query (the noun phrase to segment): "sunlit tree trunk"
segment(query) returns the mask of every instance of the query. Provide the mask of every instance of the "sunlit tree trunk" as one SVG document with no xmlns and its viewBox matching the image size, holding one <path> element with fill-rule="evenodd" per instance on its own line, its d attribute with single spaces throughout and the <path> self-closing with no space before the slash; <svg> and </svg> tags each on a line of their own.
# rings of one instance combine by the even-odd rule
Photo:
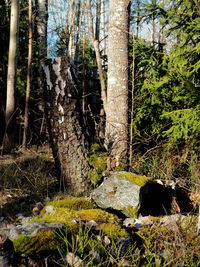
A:
<svg viewBox="0 0 200 267">
<path fill-rule="evenodd" d="M 25 110 L 24 121 L 24 125 L 23 140 L 22 144 L 24 148 L 25 147 L 27 146 L 27 136 L 29 120 L 29 105 L 31 86 L 31 79 L 32 61 L 32 50 L 33 38 L 33 34 L 32 15 L 32 0 L 29 0 L 28 19 L 28 26 L 29 30 L 28 41 L 28 61 L 27 72 L 27 76 L 26 95 Z"/>
<path fill-rule="evenodd" d="M 101 10 L 100 27 L 100 44 L 101 54 L 103 58 L 102 63 L 103 61 L 103 64 L 104 68 L 107 63 L 106 62 L 106 55 L 107 41 L 106 43 L 107 38 L 106 34 L 107 30 L 107 21 L 106 19 L 107 17 L 105 5 L 106 5 L 106 1 L 105 0 L 101 0 Z"/>
<path fill-rule="evenodd" d="M 128 6 L 130 1 L 122 0 L 117 1 L 111 0 L 109 8 L 109 18 L 108 41 L 108 71 L 107 75 L 108 79 L 107 86 L 106 119 L 106 138 L 105 142 L 106 146 L 112 157 L 112 162 L 113 160 L 112 166 L 114 167 L 119 165 L 123 162 L 127 162 L 127 153 L 128 131 Z"/>
<path fill-rule="evenodd" d="M 6 126 L 4 138 L 3 143 L 3 149 L 5 150 L 9 150 L 13 148 L 14 146 L 14 127 L 15 123 L 16 107 L 16 75 L 17 57 L 18 39 L 19 17 L 19 0 L 12 0 L 11 2 L 10 25 L 10 34 L 9 51 L 8 60 L 7 83 L 7 88 L 6 109 L 5 120 Z"/>
</svg>

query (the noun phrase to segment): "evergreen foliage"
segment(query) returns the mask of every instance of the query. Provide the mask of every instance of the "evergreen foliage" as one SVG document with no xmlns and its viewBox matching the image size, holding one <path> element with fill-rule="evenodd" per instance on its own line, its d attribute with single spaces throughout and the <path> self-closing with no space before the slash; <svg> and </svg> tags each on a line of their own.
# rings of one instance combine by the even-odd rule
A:
<svg viewBox="0 0 200 267">
<path fill-rule="evenodd" d="M 138 43 L 145 42 L 139 39 L 135 45 L 135 52 L 139 57 L 136 56 L 137 70 L 136 69 L 137 83 L 135 91 L 135 104 L 136 106 L 134 124 L 138 137 L 144 139 L 151 137 L 155 140 L 162 140 L 172 142 L 182 142 L 186 143 L 197 138 L 200 132 L 199 121 L 200 121 L 199 104 L 199 83 L 200 63 L 199 58 L 200 54 L 199 37 L 199 14 L 197 11 L 197 7 L 193 1 L 187 1 L 187 6 L 184 1 L 177 1 L 178 13 L 174 16 L 174 7 L 167 10 L 167 21 L 170 27 L 168 33 L 170 35 L 175 35 L 179 36 L 179 43 L 174 45 L 168 45 L 167 49 L 164 53 L 160 51 L 160 47 L 152 47 L 146 42 L 145 47 L 140 45 L 138 50 Z"/>
</svg>

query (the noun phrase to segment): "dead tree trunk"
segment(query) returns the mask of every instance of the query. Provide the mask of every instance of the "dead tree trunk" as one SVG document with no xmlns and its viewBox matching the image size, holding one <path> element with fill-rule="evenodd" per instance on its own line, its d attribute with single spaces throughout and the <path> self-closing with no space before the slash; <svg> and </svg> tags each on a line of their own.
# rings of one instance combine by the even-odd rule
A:
<svg viewBox="0 0 200 267">
<path fill-rule="evenodd" d="M 60 57 L 62 58 L 48 59 L 43 62 L 45 99 L 46 108 L 46 116 L 49 133 L 54 157 L 57 169 L 60 173 L 60 184 L 70 195 L 80 195 L 88 192 L 91 187 L 90 181 L 88 179 L 88 172 L 90 167 L 86 159 L 86 141 L 84 123 L 82 114 L 79 94 L 74 80 L 75 74 L 73 67 L 67 57 Z"/>
</svg>

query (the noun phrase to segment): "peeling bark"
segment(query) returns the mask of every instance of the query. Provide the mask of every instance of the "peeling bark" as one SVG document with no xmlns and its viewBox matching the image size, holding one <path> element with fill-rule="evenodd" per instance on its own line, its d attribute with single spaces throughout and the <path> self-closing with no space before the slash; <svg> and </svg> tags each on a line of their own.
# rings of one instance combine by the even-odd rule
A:
<svg viewBox="0 0 200 267">
<path fill-rule="evenodd" d="M 87 175 L 90 168 L 86 158 L 86 139 L 84 133 L 84 124 L 81 109 L 81 104 L 79 100 L 79 94 L 74 79 L 74 71 L 73 66 L 70 62 L 67 57 L 60 57 L 62 58 L 48 59 L 43 63 L 45 99 L 45 105 L 47 123 L 54 157 L 57 168 L 60 173 L 60 185 L 69 193 L 73 195 L 80 195 L 89 191 L 91 187 L 91 185 Z"/>
</svg>

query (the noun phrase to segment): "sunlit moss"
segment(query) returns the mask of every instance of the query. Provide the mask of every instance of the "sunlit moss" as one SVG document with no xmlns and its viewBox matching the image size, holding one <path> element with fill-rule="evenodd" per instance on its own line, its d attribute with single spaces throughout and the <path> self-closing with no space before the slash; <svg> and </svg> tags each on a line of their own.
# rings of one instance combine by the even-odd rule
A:
<svg viewBox="0 0 200 267">
<path fill-rule="evenodd" d="M 94 208 L 94 206 L 88 199 L 82 198 L 70 198 L 68 199 L 64 199 L 55 201 L 47 202 L 46 205 L 51 206 L 63 208 L 67 208 L 71 210 L 77 210 L 90 209 Z"/>
<path fill-rule="evenodd" d="M 75 232 L 78 230 L 78 226 L 77 223 L 72 221 L 71 218 L 74 216 L 75 212 L 75 211 L 65 208 L 54 208 L 56 209 L 52 212 L 39 218 L 36 218 L 30 221 L 31 222 L 42 222 L 44 221 L 48 223 L 60 223 L 65 224 L 68 230 Z"/>
<path fill-rule="evenodd" d="M 107 168 L 107 160 L 108 158 L 105 153 L 101 153 L 97 154 L 92 154 L 88 156 L 88 162 L 89 162 L 91 166 L 95 167 L 93 168 L 98 172 L 96 173 L 101 173 L 105 171 Z"/>
<path fill-rule="evenodd" d="M 144 176 L 139 175 L 128 172 L 119 172 L 121 173 L 116 173 L 117 177 L 122 178 L 124 178 L 130 181 L 130 182 L 139 186 L 143 186 L 147 184 L 147 183 L 151 181 L 151 178 Z"/>
<path fill-rule="evenodd" d="M 15 247 L 15 251 L 18 252 L 30 255 L 43 252 L 46 251 L 57 250 L 62 247 L 62 240 L 60 240 L 59 236 L 53 231 L 40 230 L 37 234 L 33 236 L 29 236 L 21 235 L 20 237 L 13 241 L 14 247 Z"/>
<path fill-rule="evenodd" d="M 90 221 L 92 220 L 102 222 L 119 222 L 119 221 L 118 217 L 103 210 L 99 209 L 90 209 L 77 211 L 68 209 L 69 208 L 54 208 L 56 209 L 52 212 L 39 218 L 34 219 L 31 221 L 36 221 L 38 222 L 43 221 L 51 223 L 53 222 L 66 224 L 65 225 L 68 227 L 75 228 L 77 227 L 77 224 L 72 220 L 79 221 Z"/>
<path fill-rule="evenodd" d="M 91 209 L 89 210 L 77 211 L 74 215 L 73 219 L 77 220 L 88 221 L 95 220 L 93 221 L 103 222 L 101 223 L 106 222 L 115 223 L 119 222 L 119 221 L 118 217 L 103 210 L 99 209 Z"/>
</svg>

